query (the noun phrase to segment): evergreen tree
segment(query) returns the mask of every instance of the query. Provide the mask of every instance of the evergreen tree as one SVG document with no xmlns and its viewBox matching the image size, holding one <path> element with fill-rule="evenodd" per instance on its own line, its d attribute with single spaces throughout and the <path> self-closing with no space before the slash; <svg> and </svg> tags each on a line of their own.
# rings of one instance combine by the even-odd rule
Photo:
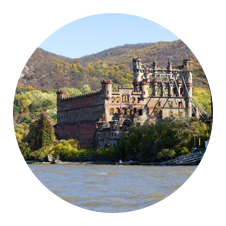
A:
<svg viewBox="0 0 226 226">
<path fill-rule="evenodd" d="M 54 132 L 53 127 L 45 112 L 41 112 L 38 120 L 30 124 L 30 131 L 28 137 L 28 141 L 30 144 L 32 151 L 37 150 L 43 147 L 47 147 L 47 146 L 51 145 L 54 139 Z"/>
</svg>

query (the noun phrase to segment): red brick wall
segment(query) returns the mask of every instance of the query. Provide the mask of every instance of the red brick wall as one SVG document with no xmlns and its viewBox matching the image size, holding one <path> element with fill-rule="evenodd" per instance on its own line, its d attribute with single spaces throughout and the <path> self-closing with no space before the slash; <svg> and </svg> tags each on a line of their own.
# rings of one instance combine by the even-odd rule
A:
<svg viewBox="0 0 226 226">
<path fill-rule="evenodd" d="M 55 132 L 59 139 L 63 139 L 67 140 L 72 138 L 77 139 L 80 141 L 80 147 L 89 146 L 90 146 L 91 148 L 92 144 L 93 135 L 96 130 L 96 122 L 81 122 L 83 123 L 73 124 L 65 124 L 61 125 L 57 124 L 55 127 Z"/>
</svg>

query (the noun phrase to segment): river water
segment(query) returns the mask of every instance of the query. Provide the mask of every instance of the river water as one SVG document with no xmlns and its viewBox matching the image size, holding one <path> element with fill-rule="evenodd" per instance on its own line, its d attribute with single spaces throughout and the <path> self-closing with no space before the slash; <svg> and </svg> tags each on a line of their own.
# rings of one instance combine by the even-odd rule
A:
<svg viewBox="0 0 226 226">
<path fill-rule="evenodd" d="M 47 165 L 37 164 L 33 164 L 28 166 L 38 179 L 52 192 L 64 200 L 77 206 L 90 210 L 101 212 L 125 212 L 140 209 L 154 204 L 164 199 L 175 191 L 189 178 L 196 168 L 196 166 L 160 166 L 118 165 L 93 165 L 79 164 L 57 165 L 51 164 Z"/>
</svg>

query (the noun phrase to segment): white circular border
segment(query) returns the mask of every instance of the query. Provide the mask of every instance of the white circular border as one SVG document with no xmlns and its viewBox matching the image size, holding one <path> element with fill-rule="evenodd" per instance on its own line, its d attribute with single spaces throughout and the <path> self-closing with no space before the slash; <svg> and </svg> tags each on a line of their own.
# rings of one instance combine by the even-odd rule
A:
<svg viewBox="0 0 226 226">
<path fill-rule="evenodd" d="M 223 1 L 217 1 L 213 4 L 205 1 L 196 1 L 192 0 L 184 2 L 172 0 L 168 1 L 113 1 L 109 2 L 103 1 L 77 1 L 67 0 L 63 1 L 42 0 L 34 2 L 24 0 L 18 1 L 13 0 L 1 3 L 3 11 L 1 15 L 1 69 L 2 93 L 1 118 L 3 123 L 1 127 L 1 175 L 3 183 L 1 193 L 2 197 L 1 204 L 3 214 L 0 220 L 5 225 L 11 225 L 23 223 L 23 225 L 47 225 L 77 224 L 88 225 L 92 224 L 105 225 L 125 224 L 130 225 L 154 224 L 161 225 L 169 224 L 178 225 L 198 225 L 207 223 L 219 226 L 224 219 L 223 208 L 219 205 L 225 200 L 224 169 L 225 150 L 224 135 L 225 122 L 221 120 L 224 112 L 223 92 L 225 87 L 225 75 L 222 71 L 225 48 L 224 20 Z M 77 19 L 99 13 L 124 13 L 143 17 L 151 20 L 165 27 L 183 40 L 197 57 L 205 71 L 207 75 L 213 97 L 214 115 L 214 124 L 211 138 L 207 152 L 194 174 L 180 189 L 163 201 L 144 209 L 127 213 L 111 214 L 88 211 L 70 204 L 60 199 L 43 186 L 28 168 L 19 152 L 13 128 L 12 106 L 16 85 L 21 71 L 32 53 L 43 40 L 59 28 Z"/>
</svg>

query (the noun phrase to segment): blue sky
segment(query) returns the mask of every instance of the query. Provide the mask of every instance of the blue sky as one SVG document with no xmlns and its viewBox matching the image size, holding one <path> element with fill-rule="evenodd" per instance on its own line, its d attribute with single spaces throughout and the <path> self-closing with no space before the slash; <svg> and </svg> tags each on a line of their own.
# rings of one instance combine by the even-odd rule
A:
<svg viewBox="0 0 226 226">
<path fill-rule="evenodd" d="M 77 58 L 99 52 L 109 48 L 126 44 L 132 44 L 165 41 L 172 41 L 180 39 L 171 32 L 160 25 L 149 20 L 139 17 L 126 14 L 120 14 L 112 13 L 110 14 L 101 14 L 83 18 L 70 23 L 59 29 L 47 38 L 39 47 L 47 51 L 57 54 L 73 58 Z"/>
</svg>

